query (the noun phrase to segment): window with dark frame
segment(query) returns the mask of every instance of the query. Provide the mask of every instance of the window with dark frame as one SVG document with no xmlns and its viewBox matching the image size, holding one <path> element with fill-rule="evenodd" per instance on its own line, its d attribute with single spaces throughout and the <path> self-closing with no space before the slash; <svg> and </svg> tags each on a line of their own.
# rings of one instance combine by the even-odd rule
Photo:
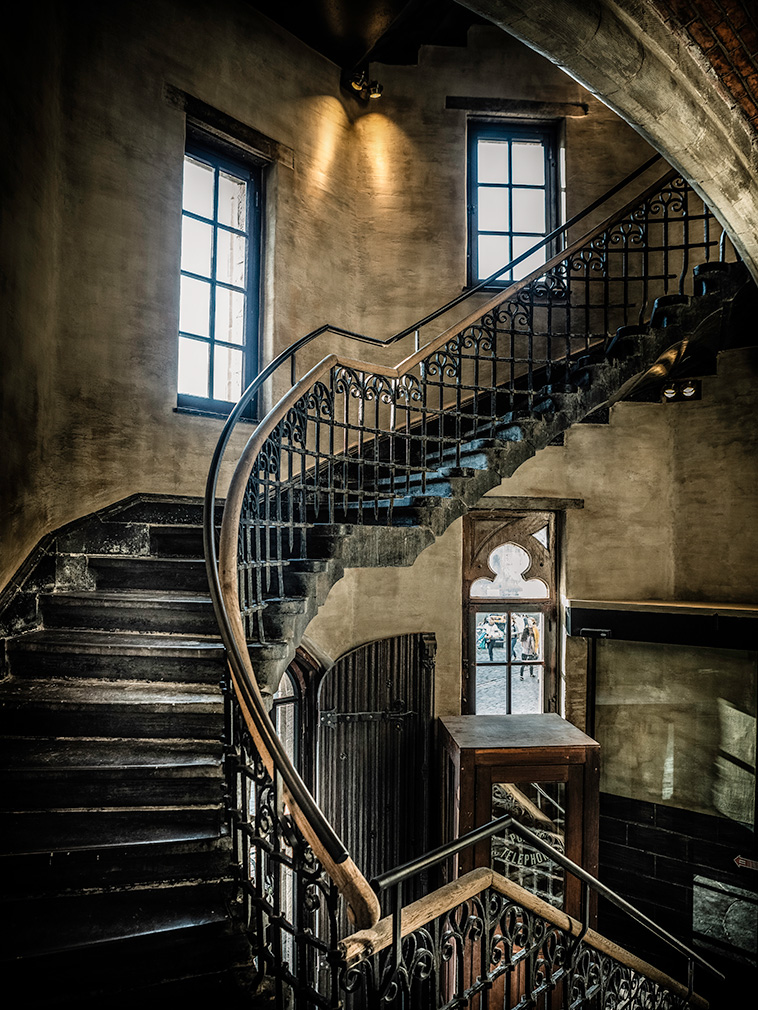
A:
<svg viewBox="0 0 758 1010">
<path fill-rule="evenodd" d="M 557 227 L 559 195 L 557 130 L 553 125 L 471 121 L 468 134 L 468 284 L 473 285 L 487 278 L 528 250 Z M 555 250 L 543 247 L 510 271 L 505 272 L 491 283 L 493 287 L 505 285 L 523 277 L 543 264 Z"/>
<path fill-rule="evenodd" d="M 463 594 L 465 635 L 463 711 L 473 714 L 536 714 L 553 707 L 556 691 L 556 643 L 557 611 L 556 576 L 556 514 L 547 512 L 468 513 L 464 522 L 464 553 Z"/>
<path fill-rule="evenodd" d="M 227 144 L 216 144 L 193 132 L 185 151 L 182 217 L 181 271 L 177 407 L 227 415 L 257 372 L 258 363 L 261 166 L 251 157 Z"/>
</svg>

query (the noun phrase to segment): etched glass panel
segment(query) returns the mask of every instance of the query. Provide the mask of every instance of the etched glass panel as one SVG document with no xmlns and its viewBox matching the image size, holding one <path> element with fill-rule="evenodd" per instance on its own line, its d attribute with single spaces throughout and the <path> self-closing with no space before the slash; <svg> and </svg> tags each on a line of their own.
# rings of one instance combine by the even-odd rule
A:
<svg viewBox="0 0 758 1010">
<path fill-rule="evenodd" d="M 520 232 L 535 233 L 535 237 L 544 235 L 546 228 L 546 212 L 544 191 L 540 189 L 513 189 L 513 232 Z"/>
<path fill-rule="evenodd" d="M 536 834 L 560 853 L 565 855 L 565 833 L 566 817 L 565 782 L 519 782 L 515 783 L 492 783 L 492 818 L 509 815 Z M 493 869 L 560 909 L 564 907 L 565 871 L 513 830 L 492 838 L 491 857 Z"/>
<path fill-rule="evenodd" d="M 240 345 L 244 342 L 246 296 L 241 292 L 228 289 L 218 286 L 216 290 L 215 319 L 215 339 Z"/>
<path fill-rule="evenodd" d="M 217 234 L 216 279 L 221 282 L 231 284 L 240 287 L 244 286 L 245 278 L 247 241 L 245 237 L 219 227 Z"/>
<path fill-rule="evenodd" d="M 242 391 L 242 351 L 219 345 L 214 348 L 214 367 L 213 398 L 224 401 L 233 402 L 239 399 Z"/>
<path fill-rule="evenodd" d="M 520 279 L 525 277 L 545 264 L 546 260 L 546 252 L 544 247 L 541 247 L 521 262 L 518 266 L 514 268 L 514 279 Z M 532 236 L 513 236 L 513 259 L 528 251 L 539 239 Z"/>
</svg>

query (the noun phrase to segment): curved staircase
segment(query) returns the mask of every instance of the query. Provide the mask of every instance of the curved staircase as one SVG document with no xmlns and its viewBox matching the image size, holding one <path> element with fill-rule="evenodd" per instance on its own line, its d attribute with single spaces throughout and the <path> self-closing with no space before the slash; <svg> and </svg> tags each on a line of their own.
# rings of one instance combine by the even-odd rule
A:
<svg viewBox="0 0 758 1010">
<path fill-rule="evenodd" d="M 597 418 L 618 398 L 659 398 L 663 381 L 712 372 L 718 351 L 738 343 L 743 321 L 755 315 L 755 290 L 741 264 L 706 261 L 695 267 L 693 293 L 664 292 L 643 322 L 647 300 L 625 308 L 613 329 L 590 334 L 591 300 L 577 308 L 565 289 L 559 298 L 567 322 L 551 353 L 533 354 L 534 332 L 513 336 L 519 312 L 542 313 L 551 296 L 539 271 L 490 298 L 459 325 L 418 349 L 394 370 L 331 357 L 298 382 L 255 432 L 231 487 L 221 531 L 219 576 L 213 563 L 219 512 L 206 508 L 205 553 L 210 556 L 211 593 L 202 560 L 201 507 L 196 502 L 139 495 L 48 537 L 3 600 L 6 678 L 0 686 L 2 720 L 4 921 L 10 928 L 1 953 L 6 979 L 25 991 L 27 1005 L 80 1005 L 218 993 L 247 1007 L 264 968 L 279 965 L 287 984 L 296 985 L 278 947 L 271 954 L 263 938 L 271 912 L 284 921 L 259 878 L 261 851 L 315 883 L 312 848 L 356 913 L 359 925 L 374 926 L 380 906 L 367 884 L 302 789 L 264 712 L 312 617 L 346 567 L 409 565 L 448 525 L 574 423 Z M 605 250 L 598 237 L 622 222 L 627 209 L 546 264 L 543 275 L 567 284 L 566 262 L 592 261 Z M 512 350 L 505 379 L 493 345 L 504 334 L 529 346 L 526 357 Z M 308 1005 L 324 1005 L 302 954 L 297 984 Z M 245 808 L 250 781 L 268 797 L 270 819 Z M 232 671 L 226 720 L 221 690 L 226 658 L 215 618 L 219 617 Z M 337 961 L 336 944 L 324 947 L 292 926 L 290 933 Z M 585 313 L 585 326 L 575 341 L 568 312 Z M 242 401 L 226 429 L 213 468 L 244 405 Z M 254 393 L 289 353 L 263 372 Z M 215 503 L 215 475 L 211 476 L 208 501 Z M 489 381 L 476 381 L 483 361 Z M 258 959 L 252 971 L 249 940 Z"/>
</svg>

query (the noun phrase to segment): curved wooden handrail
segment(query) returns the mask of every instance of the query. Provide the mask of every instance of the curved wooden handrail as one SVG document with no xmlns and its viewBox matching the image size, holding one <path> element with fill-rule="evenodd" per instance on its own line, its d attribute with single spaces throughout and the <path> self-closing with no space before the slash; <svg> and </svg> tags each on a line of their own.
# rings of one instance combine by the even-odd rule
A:
<svg viewBox="0 0 758 1010">
<path fill-rule="evenodd" d="M 401 915 L 401 936 L 407 936 L 468 900 L 489 889 L 493 890 L 535 914 L 573 937 L 581 936 L 583 943 L 648 979 L 699 1010 L 708 1010 L 709 1003 L 699 995 L 692 993 L 683 984 L 591 929 L 585 930 L 583 924 L 490 868 L 478 868 L 403 908 Z M 393 916 L 387 916 L 372 927 L 354 933 L 340 941 L 339 950 L 348 968 L 390 946 L 393 941 Z"/>
<path fill-rule="evenodd" d="M 206 522 L 205 537 L 212 597 L 229 655 L 233 682 L 245 722 L 269 774 L 278 771 L 289 811 L 297 826 L 346 900 L 351 917 L 357 926 L 369 926 L 377 921 L 380 913 L 378 901 L 367 880 L 343 849 L 337 858 L 297 797 L 307 797 L 307 805 L 314 809 L 316 805 L 279 742 L 257 682 L 247 647 L 246 638 L 239 610 L 239 591 L 237 562 L 238 532 L 245 491 L 257 457 L 270 435 L 292 407 L 324 376 L 337 367 L 398 380 L 469 327 L 584 247 L 596 237 L 623 219 L 632 207 L 647 200 L 678 173 L 668 167 L 655 181 L 629 203 L 520 280 L 495 293 L 460 320 L 402 360 L 394 367 L 331 354 L 321 360 L 286 393 L 255 428 L 240 457 L 230 482 L 222 517 L 217 571 L 211 533 Z M 226 425 L 215 454 L 206 492 L 206 511 L 213 506 L 220 459 L 235 423 L 255 389 L 290 357 L 284 352 L 246 392 Z"/>
</svg>

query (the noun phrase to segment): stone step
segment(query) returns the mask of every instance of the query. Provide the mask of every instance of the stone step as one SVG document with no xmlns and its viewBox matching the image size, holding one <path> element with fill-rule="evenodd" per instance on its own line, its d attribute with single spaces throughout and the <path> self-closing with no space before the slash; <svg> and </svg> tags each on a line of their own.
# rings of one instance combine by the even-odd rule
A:
<svg viewBox="0 0 758 1010">
<path fill-rule="evenodd" d="M 5 984 L 11 992 L 24 992 L 26 1006 L 58 1005 L 62 1000 L 91 997 L 102 991 L 104 1005 L 108 1005 L 108 993 L 137 984 L 141 986 L 226 968 L 249 959 L 249 950 L 229 916 L 230 887 L 226 884 L 200 883 L 61 897 L 3 901 L 4 921 L 12 926 L 0 954 Z"/>
<path fill-rule="evenodd" d="M 205 563 L 202 557 L 192 558 L 130 557 L 90 554 L 87 563 L 88 572 L 94 579 L 94 585 L 99 590 L 157 589 L 169 591 L 208 593 L 208 584 Z"/>
<path fill-rule="evenodd" d="M 203 741 L 42 739 L 0 737 L 0 775 L 4 783 L 0 803 L 5 810 L 33 810 L 111 806 L 175 805 L 213 803 L 220 801 L 224 783 L 221 773 L 221 744 Z"/>
<path fill-rule="evenodd" d="M 120 503 L 108 511 L 108 517 L 110 521 L 132 524 L 133 523 L 155 525 L 187 525 L 201 527 L 203 522 L 203 503 L 200 499 L 169 496 L 137 495 Z M 221 503 L 216 506 L 216 521 L 220 522 L 223 507 Z"/>
<path fill-rule="evenodd" d="M 231 842 L 227 836 L 220 836 L 216 828 L 199 826 L 186 837 L 174 837 L 171 831 L 156 830 L 153 838 L 145 838 L 147 824 L 143 821 L 133 832 L 142 839 L 133 843 L 116 843 L 98 844 L 95 832 L 90 845 L 70 848 L 14 852 L 0 855 L 0 867 L 4 897 L 41 896 L 87 890 L 186 880 L 218 879 L 231 874 Z M 28 846 L 38 843 L 38 839 L 25 841 Z M 62 815 L 53 813 L 51 817 L 58 821 Z M 215 817 L 219 811 L 212 807 Z"/>
<path fill-rule="evenodd" d="M 218 628 L 210 598 L 204 593 L 174 593 L 165 591 L 136 589 L 120 591 L 60 591 L 40 595 L 40 610 L 45 628 L 57 628 L 160 633 L 207 636 L 217 634 Z"/>
<path fill-rule="evenodd" d="M 145 634 L 62 629 L 35 631 L 8 641 L 8 655 L 11 674 L 15 677 L 76 677 L 135 680 L 174 681 L 215 684 L 219 683 L 224 673 L 225 653 L 219 638 L 167 636 Z"/>
<path fill-rule="evenodd" d="M 0 691 L 0 733 L 11 736 L 88 736 L 150 739 L 159 738 L 218 740 L 222 734 L 223 703 L 219 689 L 207 685 L 130 681 L 116 682 L 84 679 L 76 680 L 22 680 L 6 682 Z"/>
<path fill-rule="evenodd" d="M 151 555 L 163 557 L 179 557 L 198 558 L 204 556 L 203 537 L 201 525 L 196 526 L 166 523 L 162 524 L 151 525 L 148 532 L 149 540 L 149 551 Z"/>
<path fill-rule="evenodd" d="M 0 813 L 0 853 L 5 857 L 13 854 L 58 856 L 62 853 L 102 851 L 157 843 L 174 844 L 219 837 L 222 813 L 218 803 L 167 807 L 105 807 L 93 809 L 63 809 L 51 808 L 45 811 L 27 811 Z"/>
</svg>

